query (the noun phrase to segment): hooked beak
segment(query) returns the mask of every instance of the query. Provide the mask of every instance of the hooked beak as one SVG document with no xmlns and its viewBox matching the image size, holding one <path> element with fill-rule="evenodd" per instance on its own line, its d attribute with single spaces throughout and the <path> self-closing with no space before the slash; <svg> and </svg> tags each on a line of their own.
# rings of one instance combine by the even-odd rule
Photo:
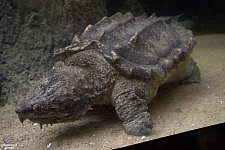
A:
<svg viewBox="0 0 225 150">
<path fill-rule="evenodd" d="M 29 111 L 32 109 L 31 105 L 24 101 L 23 101 L 16 107 L 15 111 L 17 114 L 21 123 L 25 122 L 23 121 L 27 119 L 29 115 Z"/>
</svg>

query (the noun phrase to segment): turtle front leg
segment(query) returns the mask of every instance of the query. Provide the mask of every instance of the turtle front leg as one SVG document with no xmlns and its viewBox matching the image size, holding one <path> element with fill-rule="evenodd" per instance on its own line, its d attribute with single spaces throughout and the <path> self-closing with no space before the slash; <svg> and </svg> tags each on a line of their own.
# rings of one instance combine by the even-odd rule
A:
<svg viewBox="0 0 225 150">
<path fill-rule="evenodd" d="M 124 125 L 125 130 L 128 134 L 139 135 L 145 135 L 149 134 L 153 125 L 153 122 L 151 118 L 149 113 L 147 112 L 148 108 L 147 105 L 147 101 L 152 99 L 156 94 L 158 87 L 156 86 L 150 86 L 143 82 L 139 80 L 134 80 L 125 79 L 121 80 L 118 80 L 113 89 L 112 98 L 118 115 L 123 122 L 123 127 Z"/>
</svg>

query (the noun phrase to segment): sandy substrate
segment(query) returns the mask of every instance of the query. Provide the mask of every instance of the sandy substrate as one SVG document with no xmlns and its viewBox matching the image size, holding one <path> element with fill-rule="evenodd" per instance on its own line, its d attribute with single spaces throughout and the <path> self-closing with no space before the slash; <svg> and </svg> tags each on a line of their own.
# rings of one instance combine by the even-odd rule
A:
<svg viewBox="0 0 225 150">
<path fill-rule="evenodd" d="M 154 127 L 150 136 L 136 136 L 128 135 L 123 131 L 122 123 L 118 118 L 113 108 L 102 109 L 101 111 L 92 110 L 79 121 L 73 123 L 61 124 L 56 124 L 52 126 L 44 126 L 41 130 L 39 125 L 33 124 L 29 121 L 25 121 L 23 126 L 19 121 L 17 116 L 14 112 L 14 106 L 10 105 L 0 108 L 0 122 L 0 148 L 26 149 L 52 149 L 56 150 L 83 149 L 112 149 L 143 142 L 179 133 L 196 129 L 203 127 L 225 122 L 225 43 L 224 45 L 225 35 L 210 35 L 196 36 L 197 44 L 194 49 L 192 56 L 197 62 L 201 72 L 202 79 L 201 83 L 185 85 L 176 85 L 168 87 L 164 87 L 159 90 L 158 95 L 154 98 L 149 106 L 149 111 L 154 121 Z"/>
</svg>

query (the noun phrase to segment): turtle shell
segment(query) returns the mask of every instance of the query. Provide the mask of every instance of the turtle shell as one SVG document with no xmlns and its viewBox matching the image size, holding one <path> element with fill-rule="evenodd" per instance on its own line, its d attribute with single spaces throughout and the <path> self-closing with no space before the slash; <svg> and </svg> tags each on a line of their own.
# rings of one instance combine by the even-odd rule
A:
<svg viewBox="0 0 225 150">
<path fill-rule="evenodd" d="M 195 40 L 191 31 L 186 29 L 179 23 L 171 23 L 171 18 L 164 18 L 166 19 L 159 18 L 154 14 L 148 18 L 145 13 L 139 17 L 135 18 L 130 12 L 123 15 L 119 12 L 113 16 L 104 18 L 93 26 L 92 25 L 88 25 L 80 37 L 74 36 L 73 40 L 71 45 L 64 48 L 58 49 L 54 52 L 55 56 L 62 59 L 65 59 L 69 56 L 85 50 L 94 49 L 103 55 L 107 61 L 119 71 L 124 74 L 144 78 L 163 78 L 167 72 L 170 72 L 178 66 L 180 62 L 186 60 L 192 51 L 195 41 Z"/>
</svg>

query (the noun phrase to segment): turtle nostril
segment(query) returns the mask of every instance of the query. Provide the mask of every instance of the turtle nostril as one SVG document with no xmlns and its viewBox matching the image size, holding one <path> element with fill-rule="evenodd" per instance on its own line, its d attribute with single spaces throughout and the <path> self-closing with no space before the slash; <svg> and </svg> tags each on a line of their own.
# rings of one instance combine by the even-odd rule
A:
<svg viewBox="0 0 225 150">
<path fill-rule="evenodd" d="M 22 113 L 26 111 L 31 110 L 32 106 L 31 108 L 31 105 L 26 102 L 22 101 L 16 108 L 15 111 L 17 114 Z"/>
<path fill-rule="evenodd" d="M 23 101 L 16 107 L 15 111 L 17 114 L 21 123 L 23 123 L 23 121 L 27 119 L 29 115 L 29 112 L 32 108 L 30 104 L 27 102 Z"/>
<path fill-rule="evenodd" d="M 18 106 L 15 110 L 16 113 L 18 114 L 22 112 L 22 108 L 21 110 Z"/>
</svg>

